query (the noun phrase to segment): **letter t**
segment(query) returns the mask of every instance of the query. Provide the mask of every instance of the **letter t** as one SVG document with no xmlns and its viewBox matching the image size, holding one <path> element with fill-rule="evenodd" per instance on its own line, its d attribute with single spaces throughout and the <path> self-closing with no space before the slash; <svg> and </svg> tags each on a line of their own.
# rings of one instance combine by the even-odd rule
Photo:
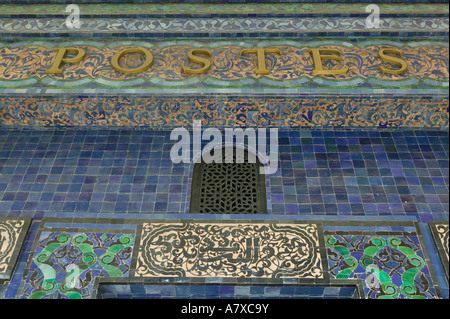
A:
<svg viewBox="0 0 450 319">
<path fill-rule="evenodd" d="M 256 53 L 257 55 L 257 68 L 255 72 L 257 74 L 269 74 L 270 72 L 271 71 L 266 68 L 265 53 L 276 53 L 281 55 L 282 53 L 280 50 L 276 49 L 269 49 L 257 48 L 255 49 L 245 49 L 241 51 L 241 55 L 249 53 Z"/>
</svg>

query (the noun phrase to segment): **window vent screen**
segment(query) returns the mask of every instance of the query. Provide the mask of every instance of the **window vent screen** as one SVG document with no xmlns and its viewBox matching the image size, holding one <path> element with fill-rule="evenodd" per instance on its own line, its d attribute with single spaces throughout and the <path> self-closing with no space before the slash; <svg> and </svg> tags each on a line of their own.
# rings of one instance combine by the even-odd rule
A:
<svg viewBox="0 0 450 319">
<path fill-rule="evenodd" d="M 249 161 L 247 150 L 239 150 L 225 147 L 221 149 L 222 151 L 222 163 L 201 163 L 195 164 L 192 179 L 191 198 L 190 213 L 215 214 L 267 214 L 266 192 L 265 185 L 265 175 L 260 173 L 260 168 L 262 165 L 254 155 L 250 154 L 254 159 Z"/>
</svg>

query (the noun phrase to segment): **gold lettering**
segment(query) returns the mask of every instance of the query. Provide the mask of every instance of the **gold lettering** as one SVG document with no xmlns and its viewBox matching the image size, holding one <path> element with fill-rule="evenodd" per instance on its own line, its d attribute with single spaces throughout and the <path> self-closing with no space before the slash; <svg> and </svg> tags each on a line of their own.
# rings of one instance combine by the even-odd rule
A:
<svg viewBox="0 0 450 319">
<path fill-rule="evenodd" d="M 56 48 L 57 54 L 51 67 L 51 68 L 46 70 L 47 75 L 48 74 L 61 74 L 63 73 L 62 66 L 61 68 L 62 63 L 76 63 L 80 61 L 84 58 L 86 54 L 84 49 L 78 48 Z M 67 53 L 74 53 L 78 54 L 75 57 L 71 58 L 67 58 L 65 57 Z"/>
<path fill-rule="evenodd" d="M 315 68 L 312 73 L 314 75 L 345 75 L 348 71 L 349 68 L 346 66 L 343 68 L 336 70 L 325 70 L 323 67 L 322 61 L 328 59 L 339 61 L 341 61 L 341 54 L 338 50 L 334 49 L 308 49 L 308 52 L 312 55 L 313 61 Z"/>
<path fill-rule="evenodd" d="M 112 67 L 117 71 L 121 73 L 129 74 L 133 74 L 142 72 L 146 70 L 152 65 L 153 61 L 153 56 L 150 51 L 147 50 L 143 48 L 127 48 L 129 49 L 125 49 L 118 52 L 112 57 L 111 62 Z M 145 55 L 145 61 L 142 65 L 138 67 L 133 69 L 125 68 L 120 66 L 119 63 L 120 58 L 129 53 L 140 53 L 144 55 Z"/>
<path fill-rule="evenodd" d="M 282 53 L 280 50 L 276 49 L 268 49 L 258 48 L 256 49 L 245 49 L 240 52 L 241 55 L 249 53 L 256 53 L 257 55 L 257 68 L 255 72 L 257 74 L 269 74 L 270 72 L 271 71 L 266 68 L 265 53 L 275 53 L 281 55 Z"/>
<path fill-rule="evenodd" d="M 381 49 L 379 52 L 379 58 L 384 62 L 399 66 L 401 68 L 399 69 L 388 69 L 382 66 L 379 66 L 379 71 L 384 74 L 392 74 L 397 75 L 402 74 L 407 71 L 408 67 L 407 63 L 403 60 L 392 56 L 386 55 L 386 53 L 396 54 L 397 55 L 402 56 L 402 52 L 400 50 L 396 49 L 391 49 L 387 48 L 385 49 Z"/>
<path fill-rule="evenodd" d="M 182 70 L 184 73 L 193 74 L 200 74 L 205 73 L 210 69 L 211 65 L 211 64 L 210 60 L 199 56 L 194 55 L 197 54 L 204 54 L 210 56 L 211 56 L 211 52 L 209 50 L 205 49 L 193 49 L 188 52 L 188 59 L 192 62 L 203 65 L 203 67 L 198 69 L 195 69 L 189 68 L 184 65 L 182 66 Z"/>
</svg>

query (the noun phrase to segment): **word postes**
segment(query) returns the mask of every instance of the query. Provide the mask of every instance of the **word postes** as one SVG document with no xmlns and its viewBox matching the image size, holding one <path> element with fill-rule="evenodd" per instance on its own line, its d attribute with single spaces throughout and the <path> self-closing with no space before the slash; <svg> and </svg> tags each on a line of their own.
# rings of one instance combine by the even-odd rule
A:
<svg viewBox="0 0 450 319">
<path fill-rule="evenodd" d="M 117 51 L 111 59 L 111 66 L 118 72 L 126 74 L 134 74 L 143 72 L 147 70 L 152 66 L 154 59 L 152 53 L 148 49 L 140 47 L 133 47 Z M 327 69 L 324 65 L 324 60 L 336 60 L 342 64 L 341 52 L 336 49 L 314 48 L 308 50 L 314 65 L 313 75 L 346 75 L 349 69 L 348 66 L 343 65 L 338 69 Z M 81 62 L 86 56 L 86 51 L 80 48 L 70 47 L 68 48 L 56 48 L 57 54 L 50 68 L 46 70 L 46 74 L 63 74 L 62 68 L 63 64 L 71 64 Z M 378 58 L 382 61 L 392 65 L 394 68 L 388 68 L 384 66 L 379 66 L 379 71 L 384 74 L 392 74 L 397 75 L 405 73 L 408 68 L 407 63 L 401 59 L 402 53 L 399 49 L 393 48 L 381 48 L 378 53 Z M 196 48 L 188 51 L 187 56 L 189 61 L 200 67 L 192 68 L 182 64 L 181 68 L 183 73 L 190 74 L 200 74 L 208 72 L 212 65 L 211 56 L 211 51 L 204 48 Z M 254 54 L 256 57 L 256 63 L 255 74 L 262 75 L 271 73 L 266 64 L 267 55 L 272 54 L 283 55 L 280 50 L 272 48 L 241 49 L 240 55 Z M 121 58 L 130 53 L 138 53 L 143 55 L 145 59 L 143 64 L 134 68 L 129 68 L 121 66 L 119 62 Z M 67 57 L 71 53 L 75 54 L 75 57 Z"/>
</svg>

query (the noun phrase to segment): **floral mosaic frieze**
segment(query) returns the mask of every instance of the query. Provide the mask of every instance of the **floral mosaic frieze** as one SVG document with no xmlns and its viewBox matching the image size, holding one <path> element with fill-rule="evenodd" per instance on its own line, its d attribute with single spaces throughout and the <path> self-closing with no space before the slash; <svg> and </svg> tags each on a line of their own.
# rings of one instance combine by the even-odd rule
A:
<svg viewBox="0 0 450 319">
<path fill-rule="evenodd" d="M 105 96 L 91 97 L 42 97 L 0 96 L 0 123 L 5 126 L 63 127 L 67 126 L 88 127 L 138 127 L 161 128 L 190 127 L 194 119 L 201 120 L 204 127 L 280 127 L 284 128 L 307 127 L 314 128 L 323 127 L 400 128 L 405 127 L 448 128 L 448 98 L 366 97 L 362 98 L 349 96 L 331 97 L 267 96 L 237 97 L 203 96 L 173 96 L 109 97 Z"/>
</svg>

